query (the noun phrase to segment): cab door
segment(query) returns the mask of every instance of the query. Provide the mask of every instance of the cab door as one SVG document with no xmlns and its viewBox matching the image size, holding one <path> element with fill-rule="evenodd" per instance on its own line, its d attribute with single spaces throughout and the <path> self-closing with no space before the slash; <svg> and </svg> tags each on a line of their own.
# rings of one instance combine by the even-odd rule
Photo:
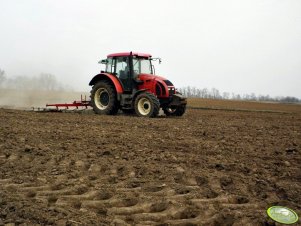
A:
<svg viewBox="0 0 301 226">
<path fill-rule="evenodd" d="M 115 73 L 117 77 L 118 77 L 122 84 L 124 89 L 124 91 L 132 91 L 133 87 L 133 83 L 132 78 L 130 71 L 131 71 L 130 68 L 129 57 L 116 57 L 115 60 L 116 64 L 115 65 Z"/>
</svg>

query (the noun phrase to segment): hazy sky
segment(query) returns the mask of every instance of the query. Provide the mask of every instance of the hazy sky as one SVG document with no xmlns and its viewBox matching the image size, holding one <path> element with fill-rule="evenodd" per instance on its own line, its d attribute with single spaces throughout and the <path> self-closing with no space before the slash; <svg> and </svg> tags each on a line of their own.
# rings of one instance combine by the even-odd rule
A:
<svg viewBox="0 0 301 226">
<path fill-rule="evenodd" d="M 81 91 L 90 91 L 88 84 L 93 76 L 99 72 L 101 66 L 96 63 L 110 53 L 129 51 L 145 52 L 162 58 L 162 64 L 156 66 L 156 72 L 172 81 L 178 87 L 190 85 L 202 88 L 216 88 L 222 91 L 241 93 L 271 94 L 271 96 L 288 95 L 301 98 L 301 0 L 295 0 L 154 0 L 150 1 L 140 0 L 88 0 L 0 0 L 0 68 L 5 70 L 8 76 L 17 75 L 38 75 L 42 72 L 54 74 L 62 83 L 69 84 Z"/>
</svg>

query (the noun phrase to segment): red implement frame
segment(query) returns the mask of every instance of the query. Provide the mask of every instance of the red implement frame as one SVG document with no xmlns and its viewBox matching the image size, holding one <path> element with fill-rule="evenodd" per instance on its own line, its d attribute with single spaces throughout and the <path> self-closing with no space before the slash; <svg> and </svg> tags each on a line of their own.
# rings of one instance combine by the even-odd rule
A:
<svg viewBox="0 0 301 226">
<path fill-rule="evenodd" d="M 90 105 L 90 101 L 88 101 L 87 102 L 86 97 L 85 95 L 83 99 L 83 97 L 81 94 L 81 100 L 79 101 L 75 101 L 72 103 L 66 104 L 68 103 L 62 104 L 46 104 L 46 107 L 56 107 L 56 110 L 60 110 L 58 109 L 61 108 L 69 109 L 69 107 L 78 109 L 80 107 L 85 108 L 87 109 Z"/>
</svg>

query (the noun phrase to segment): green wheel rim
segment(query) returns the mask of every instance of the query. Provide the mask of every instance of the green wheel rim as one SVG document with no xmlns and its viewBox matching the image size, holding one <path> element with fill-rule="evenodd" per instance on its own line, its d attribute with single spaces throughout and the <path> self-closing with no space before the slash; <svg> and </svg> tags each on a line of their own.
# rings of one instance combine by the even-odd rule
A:
<svg viewBox="0 0 301 226">
<path fill-rule="evenodd" d="M 273 206 L 269 208 L 268 207 L 267 213 L 270 218 L 277 222 L 284 224 L 292 224 L 297 222 L 298 220 L 298 215 L 292 210 L 286 207 L 280 206 Z"/>
</svg>

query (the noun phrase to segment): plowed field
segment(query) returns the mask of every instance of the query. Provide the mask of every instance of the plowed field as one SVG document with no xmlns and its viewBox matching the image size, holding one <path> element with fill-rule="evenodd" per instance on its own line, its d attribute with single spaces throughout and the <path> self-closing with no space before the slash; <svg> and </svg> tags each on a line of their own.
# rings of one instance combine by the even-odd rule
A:
<svg viewBox="0 0 301 226">
<path fill-rule="evenodd" d="M 232 111 L 188 109 L 186 114 L 179 118 L 167 118 L 163 116 L 154 119 L 142 118 L 120 114 L 116 116 L 103 116 L 87 113 L 41 113 L 16 110 L 0 109 L 0 225 L 11 223 L 18 225 L 235 225 L 276 225 L 266 217 L 266 209 L 272 205 L 284 205 L 293 209 L 301 216 L 301 105 L 294 105 L 294 111 L 287 105 L 278 105 L 278 111 L 254 111 L 249 107 L 239 107 L 250 111 L 233 110 L 236 106 L 231 106 Z"/>
</svg>

